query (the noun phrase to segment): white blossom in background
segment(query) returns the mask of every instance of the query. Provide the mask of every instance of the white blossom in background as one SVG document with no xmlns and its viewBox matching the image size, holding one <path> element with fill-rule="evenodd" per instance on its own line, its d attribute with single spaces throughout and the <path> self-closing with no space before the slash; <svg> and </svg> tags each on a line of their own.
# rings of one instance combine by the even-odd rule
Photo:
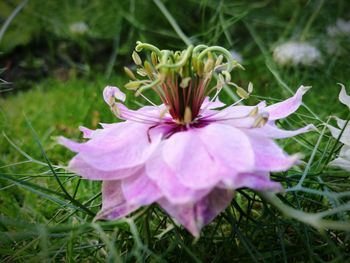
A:
<svg viewBox="0 0 350 263">
<path fill-rule="evenodd" d="M 350 39 L 350 20 L 348 21 L 347 21 L 343 19 L 337 19 L 336 23 L 327 27 L 326 30 L 328 37 L 328 38 L 325 43 L 325 48 L 328 54 L 332 55 L 336 55 L 339 56 L 345 53 L 344 46 L 344 40 L 346 41 L 347 40 L 349 45 Z"/>
<path fill-rule="evenodd" d="M 72 34 L 81 35 L 86 34 L 89 29 L 88 25 L 85 22 L 81 21 L 80 22 L 76 22 L 69 25 L 69 30 Z"/>
<path fill-rule="evenodd" d="M 273 49 L 273 57 L 277 64 L 282 65 L 282 66 L 287 65 L 295 66 L 299 65 L 308 66 L 314 66 L 318 65 L 322 63 L 322 57 L 320 51 L 316 47 L 309 43 L 303 42 L 290 41 L 277 46 Z"/>
<path fill-rule="evenodd" d="M 329 163 L 332 167 L 333 166 L 339 167 L 345 170 L 350 171 L 350 123 L 347 123 L 347 120 L 344 120 L 337 117 L 335 117 L 337 124 L 338 128 L 334 127 L 335 126 L 327 125 L 330 130 L 333 137 L 337 139 L 339 138 L 339 141 L 344 144 L 342 147 L 338 157 Z M 339 97 L 340 102 L 347 106 L 350 111 L 350 97 L 346 92 L 344 85 L 340 84 L 342 87 Z"/>
<path fill-rule="evenodd" d="M 333 37 L 350 36 L 350 20 L 348 21 L 347 21 L 343 19 L 337 19 L 336 23 L 333 25 L 327 27 L 327 32 L 328 36 Z"/>
<path fill-rule="evenodd" d="M 231 55 L 233 59 L 237 61 L 238 63 L 242 64 L 243 60 L 243 59 L 242 55 L 234 50 L 230 50 Z"/>
</svg>

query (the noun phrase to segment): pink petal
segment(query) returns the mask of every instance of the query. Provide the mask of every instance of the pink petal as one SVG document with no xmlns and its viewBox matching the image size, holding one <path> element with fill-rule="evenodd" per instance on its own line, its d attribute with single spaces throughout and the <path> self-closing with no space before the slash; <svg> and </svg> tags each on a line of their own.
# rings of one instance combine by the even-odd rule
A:
<svg viewBox="0 0 350 263">
<path fill-rule="evenodd" d="M 114 124 L 113 127 L 99 131 L 91 140 L 85 143 L 81 144 L 74 143 L 70 141 L 61 141 L 61 143 L 74 151 L 78 151 L 80 158 L 84 160 L 88 165 L 98 170 L 105 171 L 112 171 L 130 168 L 141 165 L 146 161 L 158 144 L 160 142 L 161 134 L 152 137 L 151 143 L 147 135 L 148 134 L 149 126 L 144 124 L 128 122 L 124 122 L 122 123 Z"/>
<path fill-rule="evenodd" d="M 129 204 L 146 205 L 151 204 L 157 200 L 162 197 L 162 194 L 158 188 L 146 175 L 143 168 L 141 172 L 134 176 L 126 178 L 127 179 L 122 180 L 122 190 L 125 198 Z"/>
<path fill-rule="evenodd" d="M 89 149 L 88 145 L 90 144 L 86 143 L 79 143 L 66 138 L 62 136 L 59 136 L 57 140 L 58 143 L 66 147 L 72 151 L 77 152 L 83 151 Z M 101 137 L 108 135 L 118 134 L 120 129 L 121 130 L 130 123 L 129 122 L 125 122 L 125 124 L 121 123 L 115 123 L 106 125 L 108 126 L 103 125 L 103 129 L 98 131 L 101 131 L 100 136 Z M 86 132 L 85 129 L 88 129 L 86 128 L 81 126 L 79 127 L 81 131 Z M 96 133 L 97 130 L 94 131 L 90 130 L 87 135 L 92 135 L 92 132 Z"/>
<path fill-rule="evenodd" d="M 102 185 L 102 208 L 96 216 L 94 220 L 105 219 L 110 220 L 114 219 L 118 219 L 123 217 L 129 214 L 139 208 L 139 205 L 131 204 L 127 203 L 123 195 L 120 181 L 104 181 Z"/>
<path fill-rule="evenodd" d="M 57 138 L 57 142 L 62 145 L 74 152 L 78 152 L 83 149 L 84 145 L 83 147 L 84 144 L 75 142 L 62 136 L 60 136 Z"/>
<path fill-rule="evenodd" d="M 158 151 L 146 162 L 146 173 L 149 178 L 156 184 L 162 193 L 170 203 L 175 204 L 179 204 L 192 203 L 201 199 L 204 195 L 208 194 L 209 190 L 195 190 L 187 187 L 181 183 L 174 173 L 168 166 L 165 162 L 160 150 Z"/>
<path fill-rule="evenodd" d="M 269 178 L 269 173 L 267 172 L 258 172 L 254 173 L 243 173 L 238 175 L 235 179 L 233 183 L 233 184 L 236 189 L 239 188 L 245 187 L 256 190 L 261 191 L 281 191 L 283 188 L 280 183 L 272 181 Z"/>
<path fill-rule="evenodd" d="M 229 190 L 223 189 L 214 189 L 210 194 L 199 201 L 193 204 L 190 203 L 181 205 L 175 205 L 171 203 L 166 199 L 162 199 L 158 202 L 162 208 L 178 222 L 184 226 L 192 235 L 198 237 L 200 233 L 201 228 L 209 223 L 221 212 L 229 205 L 231 201 L 233 196 L 233 192 Z"/>
<path fill-rule="evenodd" d="M 297 110 L 301 104 L 303 95 L 309 90 L 309 87 L 307 87 L 301 86 L 297 91 L 294 96 L 286 100 L 272 105 L 265 108 L 265 109 L 270 115 L 269 120 L 274 120 L 284 118 L 288 116 Z"/>
<path fill-rule="evenodd" d="M 111 171 L 102 171 L 95 168 L 86 163 L 80 156 L 79 154 L 73 158 L 70 162 L 68 166 L 68 170 L 77 174 L 78 174 L 83 177 L 90 180 L 116 180 L 131 176 L 132 175 L 139 173 L 142 168 L 142 167 L 138 166 L 126 169 L 123 169 Z"/>
<path fill-rule="evenodd" d="M 253 152 L 249 141 L 243 132 L 228 125 L 216 124 L 211 124 L 207 126 L 199 129 L 191 129 L 183 132 L 179 132 L 173 135 L 164 142 L 163 151 L 163 157 L 166 163 L 175 174 L 183 185 L 193 189 L 202 189 L 214 187 L 218 182 L 231 174 L 240 171 L 249 171 L 253 168 L 254 162 Z"/>
<path fill-rule="evenodd" d="M 90 129 L 83 126 L 79 126 L 79 130 L 83 133 L 83 138 L 92 138 L 92 136 L 95 131 Z"/>
<path fill-rule="evenodd" d="M 261 128 L 255 129 L 254 132 L 264 135 L 267 137 L 275 139 L 279 139 L 292 137 L 300 134 L 308 132 L 308 131 L 317 130 L 315 126 L 311 124 L 296 130 L 283 130 L 278 128 L 277 126 L 269 124 L 267 124 Z"/>
<path fill-rule="evenodd" d="M 119 100 L 124 102 L 126 98 L 126 95 L 122 92 L 121 92 L 119 88 L 111 86 L 106 86 L 103 92 L 103 97 L 106 103 L 111 106 L 112 105 L 115 103 L 115 99 Z"/>
<path fill-rule="evenodd" d="M 220 108 L 226 106 L 226 104 L 220 101 L 219 97 L 217 97 L 214 101 L 210 101 L 210 98 L 208 97 L 206 97 L 201 106 L 201 109 L 213 109 Z"/>
<path fill-rule="evenodd" d="M 116 123 L 100 123 L 100 126 L 105 129 L 113 127 L 113 125 Z"/>
<path fill-rule="evenodd" d="M 161 121 L 161 116 L 163 109 L 164 111 L 164 106 L 145 106 L 137 110 L 132 110 L 128 108 L 123 104 L 119 103 L 114 104 L 117 106 L 118 110 L 118 117 L 121 119 L 134 121 L 143 123 L 147 123 L 151 126 L 155 125 Z"/>
<path fill-rule="evenodd" d="M 254 166 L 254 153 L 251 145 L 249 139 L 242 130 L 227 125 L 219 124 L 211 124 L 201 129 L 199 136 L 200 136 L 205 145 L 206 150 L 208 151 L 210 155 L 220 163 L 231 171 L 238 172 L 244 172 L 251 171 Z"/>
<path fill-rule="evenodd" d="M 163 158 L 169 167 L 177 177 L 181 183 L 187 187 L 198 189 L 203 189 L 215 186 L 222 178 L 224 173 L 228 172 L 207 150 L 204 143 L 199 136 L 200 131 L 199 130 L 190 130 L 183 132 L 179 132 L 173 135 L 164 142 L 163 151 Z"/>
<path fill-rule="evenodd" d="M 263 109 L 267 106 L 266 105 L 265 101 L 261 102 L 255 106 L 244 106 L 240 105 L 236 106 L 230 106 L 219 111 L 215 111 L 215 114 L 207 114 L 210 116 L 205 116 L 205 118 L 212 119 L 216 121 L 225 120 L 230 120 L 237 119 L 239 120 L 243 118 L 249 117 L 249 114 L 256 108 L 258 108 L 259 112 L 265 110 Z M 209 115 L 213 115 L 212 117 Z"/>
<path fill-rule="evenodd" d="M 250 135 L 249 137 L 250 141 L 253 146 L 255 157 L 255 171 L 272 171 L 270 172 L 284 171 L 288 169 L 296 163 L 299 158 L 298 155 L 289 156 L 272 140 L 263 136 L 254 133 L 246 132 Z"/>
</svg>

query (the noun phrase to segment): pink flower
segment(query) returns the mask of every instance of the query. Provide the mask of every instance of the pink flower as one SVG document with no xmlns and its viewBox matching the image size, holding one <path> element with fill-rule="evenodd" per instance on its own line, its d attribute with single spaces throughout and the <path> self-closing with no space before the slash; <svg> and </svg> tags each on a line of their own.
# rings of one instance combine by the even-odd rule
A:
<svg viewBox="0 0 350 263">
<path fill-rule="evenodd" d="M 273 140 L 294 136 L 313 129 L 311 125 L 292 131 L 281 130 L 275 125 L 275 121 L 286 117 L 297 110 L 301 103 L 302 97 L 308 88 L 301 86 L 294 96 L 282 102 L 269 106 L 262 102 L 255 106 L 227 106 L 218 100 L 216 95 L 212 100 L 207 97 L 210 89 L 209 80 L 214 73 L 219 73 L 219 79 L 227 84 L 230 80 L 226 73 L 217 69 L 224 66 L 228 73 L 232 68 L 231 55 L 226 64 L 217 63 L 211 67 L 207 65 L 214 55 L 202 56 L 208 47 L 190 48 L 182 52 L 171 65 L 180 66 L 173 68 L 161 61 L 166 52 L 157 50 L 152 46 L 157 61 L 153 59 L 152 72 L 147 73 L 154 86 L 136 79 L 132 72 L 127 72 L 133 81 L 129 87 L 140 82 L 145 86 L 136 89 L 141 92 L 146 86 L 154 90 L 160 95 L 163 105 L 146 106 L 136 110 L 131 110 L 124 105 L 125 95 L 116 87 L 107 86 L 103 93 L 105 101 L 123 122 L 110 124 L 102 124 L 102 129 L 92 130 L 82 127 L 81 130 L 88 141 L 84 143 L 78 143 L 61 137 L 59 142 L 78 154 L 69 163 L 68 169 L 87 179 L 103 181 L 103 197 L 102 208 L 96 219 L 117 219 L 125 216 L 142 206 L 157 203 L 170 215 L 194 235 L 198 236 L 202 227 L 210 222 L 230 204 L 235 189 L 246 187 L 260 191 L 270 190 L 275 191 L 281 190 L 281 185 L 269 179 L 270 172 L 285 171 L 295 164 L 298 159 L 297 155 L 288 156 Z M 192 77 L 187 80 L 183 69 L 188 61 L 184 58 L 195 60 L 203 59 L 203 66 L 192 66 Z M 146 64 L 140 68 L 146 71 L 151 71 Z M 134 57 L 139 66 L 140 57 Z M 168 71 L 162 70 L 163 65 Z"/>
</svg>

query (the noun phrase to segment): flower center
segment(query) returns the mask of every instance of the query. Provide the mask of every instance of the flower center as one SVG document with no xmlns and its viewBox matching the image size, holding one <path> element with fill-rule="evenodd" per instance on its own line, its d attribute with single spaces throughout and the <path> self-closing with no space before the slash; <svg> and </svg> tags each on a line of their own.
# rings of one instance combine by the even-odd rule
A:
<svg viewBox="0 0 350 263">
<path fill-rule="evenodd" d="M 132 56 L 137 67 L 136 72 L 138 77 L 128 68 L 124 68 L 130 80 L 125 86 L 128 89 L 134 90 L 137 96 L 139 95 L 143 96 L 144 91 L 151 89 L 158 95 L 176 124 L 181 125 L 188 125 L 195 122 L 201 111 L 203 103 L 207 97 L 213 94 L 212 99 L 216 98 L 225 84 L 233 85 L 238 89 L 242 89 L 230 81 L 231 77 L 230 72 L 236 67 L 241 67 L 241 65 L 233 59 L 229 51 L 219 46 L 214 46 L 210 47 L 203 45 L 199 45 L 195 47 L 191 46 L 182 51 L 159 50 L 157 47 L 149 44 L 138 42 Z M 143 50 L 150 50 L 150 60 L 142 61 L 138 53 Z M 240 92 L 244 94 L 243 88 Z"/>
</svg>

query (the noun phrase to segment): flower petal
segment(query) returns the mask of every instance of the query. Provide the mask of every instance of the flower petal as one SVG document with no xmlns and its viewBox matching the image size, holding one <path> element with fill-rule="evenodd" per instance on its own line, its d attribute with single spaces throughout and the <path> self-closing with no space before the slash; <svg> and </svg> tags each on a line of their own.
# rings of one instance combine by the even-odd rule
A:
<svg viewBox="0 0 350 263">
<path fill-rule="evenodd" d="M 255 171 L 269 171 L 271 172 L 284 171 L 288 169 L 296 163 L 300 156 L 296 155 L 288 156 L 273 140 L 261 135 L 251 132 L 246 133 L 250 135 L 249 138 L 250 141 L 253 146 L 255 157 Z"/>
<path fill-rule="evenodd" d="M 212 156 L 214 158 L 224 166 L 228 168 L 230 171 L 237 172 L 246 172 L 252 170 L 254 167 L 254 153 L 252 147 L 248 138 L 242 130 L 232 127 L 228 125 L 220 124 L 211 124 L 201 129 L 200 133 L 199 135 L 204 143 L 207 150 Z"/>
<path fill-rule="evenodd" d="M 174 205 L 167 200 L 166 199 L 162 199 L 158 202 L 163 209 L 169 214 L 174 217 L 176 221 L 183 225 L 193 236 L 199 236 L 201 228 L 209 223 L 221 212 L 229 205 L 232 199 L 233 195 L 233 191 L 228 190 L 224 189 L 214 189 L 211 193 L 199 201 L 195 203 L 191 203 L 179 205 Z"/>
<path fill-rule="evenodd" d="M 338 139 L 341 134 L 339 141 L 345 144 L 346 145 L 350 146 L 350 124 L 348 124 L 345 128 L 343 132 L 342 131 L 343 128 L 339 129 L 334 127 L 334 126 L 328 124 L 327 126 L 329 129 L 332 135 L 335 139 Z M 339 120 L 338 123 L 339 125 Z"/>
<path fill-rule="evenodd" d="M 64 146 L 74 152 L 78 152 L 83 149 L 84 145 L 83 147 L 84 144 L 76 142 L 64 137 L 65 136 L 59 136 L 57 139 L 57 143 L 58 143 Z"/>
<path fill-rule="evenodd" d="M 175 174 L 183 185 L 195 189 L 202 189 L 214 187 L 219 181 L 236 172 L 246 172 L 252 170 L 254 163 L 254 156 L 248 139 L 243 132 L 228 125 L 216 124 L 211 124 L 207 126 L 199 129 L 192 129 L 182 132 L 176 133 L 164 142 L 163 151 L 163 157 L 165 161 Z"/>
<path fill-rule="evenodd" d="M 68 166 L 68 170 L 77 174 L 78 174 L 83 177 L 90 180 L 116 180 L 128 177 L 137 173 L 141 170 L 140 166 L 136 166 L 131 168 L 126 169 L 122 169 L 110 171 L 102 171 L 95 168 L 91 166 L 82 159 L 79 154 L 73 158 L 70 162 Z"/>
<path fill-rule="evenodd" d="M 206 97 L 203 102 L 201 106 L 201 109 L 210 109 L 208 110 L 213 109 L 220 108 L 226 106 L 226 104 L 220 101 L 219 97 L 217 97 L 214 101 L 210 101 L 210 98 L 208 97 Z"/>
<path fill-rule="evenodd" d="M 269 124 L 266 124 L 266 125 L 260 128 L 254 130 L 254 132 L 262 134 L 270 138 L 277 139 L 287 138 L 295 136 L 304 133 L 314 130 L 317 130 L 315 126 L 311 124 L 296 130 L 283 130 L 278 128 L 277 126 Z"/>
<path fill-rule="evenodd" d="M 339 156 L 345 158 L 343 159 L 348 159 L 350 162 L 350 146 L 344 145 L 341 149 L 339 155 Z"/>
<path fill-rule="evenodd" d="M 341 84 L 341 90 L 339 96 L 339 100 L 344 104 L 350 109 L 350 97 L 346 92 L 345 86 L 344 85 L 339 83 L 340 86 Z"/>
<path fill-rule="evenodd" d="M 208 114 L 207 115 L 209 116 L 204 116 L 205 119 L 216 121 L 222 121 L 236 119 L 240 120 L 242 118 L 250 117 L 249 116 L 252 111 L 257 108 L 259 112 L 264 110 L 265 106 L 266 108 L 266 103 L 264 100 L 255 106 L 243 106 L 245 105 L 231 106 L 227 107 L 219 111 L 214 111 L 214 113 Z"/>
<path fill-rule="evenodd" d="M 96 216 L 94 220 L 105 219 L 110 220 L 114 219 L 118 219 L 123 217 L 129 214 L 139 208 L 139 205 L 132 205 L 126 202 L 122 192 L 120 180 L 117 181 L 104 181 L 102 184 L 102 208 Z"/>
<path fill-rule="evenodd" d="M 126 95 L 122 92 L 121 92 L 119 88 L 112 86 L 106 86 L 104 89 L 103 93 L 103 97 L 106 103 L 110 106 L 111 106 L 115 103 L 115 99 L 124 102 L 126 98 Z"/>
<path fill-rule="evenodd" d="M 90 129 L 83 126 L 79 126 L 79 130 L 83 133 L 83 138 L 92 138 L 93 134 L 95 131 Z"/>
<path fill-rule="evenodd" d="M 256 172 L 254 173 L 243 173 L 238 175 L 235 179 L 233 183 L 236 189 L 237 188 L 247 187 L 248 188 L 260 191 L 281 191 L 283 188 L 280 183 L 273 181 L 269 179 L 269 173 L 267 172 Z"/>
<path fill-rule="evenodd" d="M 347 122 L 347 120 L 345 120 L 341 119 L 336 116 L 333 117 L 336 119 L 337 125 L 340 129 L 343 129 L 345 126 Z"/>
<path fill-rule="evenodd" d="M 146 173 L 149 178 L 155 183 L 166 198 L 170 203 L 175 204 L 179 204 L 192 203 L 197 201 L 203 197 L 204 195 L 208 194 L 209 190 L 197 190 L 189 188 L 182 184 L 171 169 L 168 166 L 165 162 L 160 150 L 158 151 L 146 162 Z"/>
<path fill-rule="evenodd" d="M 147 177 L 143 168 L 141 172 L 134 176 L 129 177 L 123 180 L 122 181 L 122 190 L 125 198 L 129 204 L 146 205 L 151 204 L 157 200 L 162 197 L 162 194 L 156 185 Z"/>
<path fill-rule="evenodd" d="M 86 143 L 79 144 L 64 138 L 60 138 L 60 143 L 64 145 L 73 151 L 79 152 L 79 157 L 85 161 L 90 166 L 98 170 L 105 171 L 115 171 L 115 170 L 131 168 L 143 164 L 157 146 L 160 141 L 162 134 L 158 133 L 158 134 L 153 133 L 150 142 L 148 136 L 149 130 L 149 126 L 144 124 L 129 122 L 124 122 L 122 123 L 117 123 L 110 127 L 102 130 Z"/>
<path fill-rule="evenodd" d="M 294 96 L 286 100 L 272 105 L 265 108 L 266 111 L 269 112 L 270 116 L 269 115 L 269 120 L 274 120 L 284 118 L 288 116 L 297 110 L 301 104 L 303 95 L 311 88 L 309 87 L 301 86 L 297 91 Z"/>
<path fill-rule="evenodd" d="M 329 163 L 331 166 L 335 166 L 343 169 L 347 171 L 350 171 L 350 160 L 345 159 L 345 158 L 340 157 L 335 159 Z"/>
<path fill-rule="evenodd" d="M 204 143 L 198 135 L 203 128 L 199 129 L 193 129 L 186 131 L 176 133 L 164 142 L 163 151 L 163 157 L 167 164 L 178 178 L 182 184 L 188 187 L 196 189 L 203 189 L 212 187 L 220 181 L 224 173 L 227 173 L 219 162 L 207 150 Z"/>
</svg>

